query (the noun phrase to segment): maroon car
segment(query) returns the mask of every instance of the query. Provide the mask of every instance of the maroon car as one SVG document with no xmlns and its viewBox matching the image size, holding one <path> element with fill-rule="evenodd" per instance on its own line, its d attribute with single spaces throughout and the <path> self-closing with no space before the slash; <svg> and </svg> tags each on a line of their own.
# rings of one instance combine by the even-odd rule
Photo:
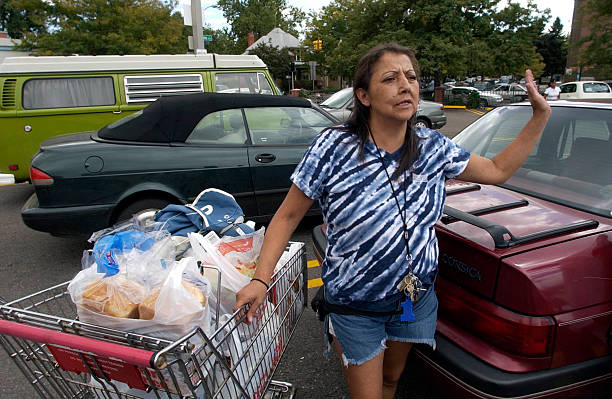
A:
<svg viewBox="0 0 612 399">
<path fill-rule="evenodd" d="M 439 308 L 435 351 L 417 346 L 412 356 L 419 364 L 409 366 L 426 370 L 436 390 L 443 392 L 443 397 L 490 398 L 573 398 L 612 397 L 612 104 L 558 102 L 551 103 L 553 112 L 540 140 L 521 169 L 505 184 L 497 186 L 448 181 L 445 215 L 436 225 L 440 251 L 438 277 L 435 284 Z M 493 157 L 516 136 L 532 113 L 528 103 L 497 108 L 469 126 L 452 140 L 470 151 L 488 157 Z M 320 258 L 326 246 L 323 226 L 318 226 L 313 232 L 315 251 Z"/>
</svg>

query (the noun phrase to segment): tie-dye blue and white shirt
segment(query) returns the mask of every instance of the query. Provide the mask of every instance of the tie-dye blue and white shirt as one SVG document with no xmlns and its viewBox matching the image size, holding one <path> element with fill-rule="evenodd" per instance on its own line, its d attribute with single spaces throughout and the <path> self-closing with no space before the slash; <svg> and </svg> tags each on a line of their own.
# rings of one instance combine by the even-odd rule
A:
<svg viewBox="0 0 612 399">
<path fill-rule="evenodd" d="M 409 270 L 401 218 L 375 145 L 369 139 L 364 146 L 364 160 L 359 155 L 359 141 L 355 133 L 331 129 L 317 136 L 291 177 L 292 182 L 310 198 L 318 200 L 326 223 L 328 244 L 322 269 L 322 279 L 330 296 L 341 304 L 355 306 L 401 295 L 396 287 Z M 438 248 L 433 224 L 441 217 L 445 196 L 444 180 L 460 175 L 467 165 L 470 154 L 435 130 L 417 129 L 419 139 L 419 155 L 411 169 L 392 182 L 408 226 L 410 251 L 413 259 L 413 270 L 426 286 L 433 284 L 437 271 Z M 392 154 L 380 149 L 390 177 L 397 168 L 401 153 L 401 149 Z"/>
</svg>

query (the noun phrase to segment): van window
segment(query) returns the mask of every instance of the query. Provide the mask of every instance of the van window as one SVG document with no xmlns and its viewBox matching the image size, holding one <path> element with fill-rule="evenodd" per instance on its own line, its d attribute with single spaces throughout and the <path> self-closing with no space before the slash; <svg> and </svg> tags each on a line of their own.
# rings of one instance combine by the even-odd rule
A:
<svg viewBox="0 0 612 399">
<path fill-rule="evenodd" d="M 38 109 L 72 107 L 102 106 L 115 105 L 115 96 L 112 77 L 106 77 L 66 78 L 49 78 L 31 79 L 25 82 L 23 89 L 23 93 L 22 100 L 24 109 Z"/>
<path fill-rule="evenodd" d="M 260 72 L 242 72 L 238 73 L 215 73 L 215 90 L 219 93 L 232 93 L 255 94 L 274 94 L 272 88 L 264 74 Z"/>
<path fill-rule="evenodd" d="M 584 83 L 583 89 L 585 93 L 609 93 L 610 89 L 608 85 L 604 83 Z"/>
<path fill-rule="evenodd" d="M 127 103 L 133 103 L 152 102 L 160 97 L 204 92 L 202 77 L 200 74 L 176 74 L 174 75 L 139 75 L 124 76 L 124 84 Z"/>
</svg>

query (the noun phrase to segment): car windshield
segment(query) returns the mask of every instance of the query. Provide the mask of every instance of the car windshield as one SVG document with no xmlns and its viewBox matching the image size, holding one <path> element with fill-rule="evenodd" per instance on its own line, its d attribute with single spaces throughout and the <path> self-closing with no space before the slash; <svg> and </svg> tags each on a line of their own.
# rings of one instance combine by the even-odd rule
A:
<svg viewBox="0 0 612 399">
<path fill-rule="evenodd" d="M 611 137 L 612 123 L 612 110 L 603 109 L 572 107 L 552 107 L 553 112 L 540 139 L 524 164 L 503 186 L 516 191 L 607 217 L 612 217 L 612 141 Z M 473 153 L 489 158 L 494 157 L 510 142 L 515 138 L 532 115 L 531 107 L 525 106 L 509 106 L 492 111 L 462 131 L 453 141 Z"/>
<path fill-rule="evenodd" d="M 347 88 L 339 91 L 335 93 L 319 105 L 326 107 L 334 109 L 338 109 L 342 108 L 353 95 L 353 88 Z"/>
</svg>

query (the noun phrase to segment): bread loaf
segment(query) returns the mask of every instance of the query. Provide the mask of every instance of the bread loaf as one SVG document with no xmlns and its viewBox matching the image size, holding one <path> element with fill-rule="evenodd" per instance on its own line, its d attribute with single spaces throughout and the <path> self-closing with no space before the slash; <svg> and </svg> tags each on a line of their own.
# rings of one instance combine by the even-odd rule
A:
<svg viewBox="0 0 612 399">
<path fill-rule="evenodd" d="M 123 276 L 117 275 L 116 276 L 108 277 L 97 280 L 89 284 L 82 295 L 81 305 L 95 312 L 115 317 L 126 318 L 138 318 L 138 304 L 145 294 L 145 288 L 139 283 L 125 279 Z"/>
<path fill-rule="evenodd" d="M 155 315 L 155 306 L 156 302 L 161 290 L 161 287 L 158 287 L 153 290 L 150 293 L 138 306 L 139 319 L 149 320 L 153 319 Z M 200 289 L 194 284 L 183 280 L 182 284 L 186 291 L 192 295 L 203 307 L 206 305 L 206 297 Z"/>
</svg>

